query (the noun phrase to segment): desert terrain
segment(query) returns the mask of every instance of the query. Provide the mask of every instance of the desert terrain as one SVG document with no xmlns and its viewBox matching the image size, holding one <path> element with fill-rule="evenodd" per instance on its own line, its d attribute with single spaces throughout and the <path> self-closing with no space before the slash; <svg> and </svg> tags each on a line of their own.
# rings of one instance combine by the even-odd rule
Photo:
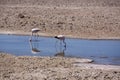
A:
<svg viewBox="0 0 120 80">
<path fill-rule="evenodd" d="M 37 27 L 41 29 L 40 35 L 45 35 L 54 36 L 58 34 L 62 34 L 67 36 L 69 37 L 80 38 L 84 38 L 111 39 L 120 39 L 120 1 L 118 0 L 73 0 L 0 0 L 0 32 L 3 33 L 14 33 L 18 34 L 22 33 L 25 34 L 30 34 L 32 28 Z"/>
<path fill-rule="evenodd" d="M 0 0 L 0 34 L 13 34 L 30 35 L 31 33 L 31 29 L 36 27 L 41 29 L 40 30 L 39 35 L 44 36 L 54 36 L 59 34 L 63 34 L 67 37 L 77 38 L 94 39 L 120 39 L 120 0 Z M 37 57 L 23 56 L 19 56 L 11 55 L 6 53 L 0 52 L 0 80 L 120 80 L 120 66 L 92 64 L 91 60 L 78 58 L 53 57 Z"/>
<path fill-rule="evenodd" d="M 39 57 L 21 56 L 18 57 L 16 56 L 4 53 L 0 53 L 0 80 L 120 80 L 120 66 L 105 65 L 101 65 L 91 64 L 91 60 L 87 59 L 75 58 L 55 57 Z"/>
</svg>

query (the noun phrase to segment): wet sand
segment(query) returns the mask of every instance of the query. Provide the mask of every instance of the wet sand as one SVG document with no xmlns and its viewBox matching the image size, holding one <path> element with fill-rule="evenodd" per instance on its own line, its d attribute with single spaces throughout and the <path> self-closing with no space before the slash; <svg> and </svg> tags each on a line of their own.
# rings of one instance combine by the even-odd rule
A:
<svg viewBox="0 0 120 80">
<path fill-rule="evenodd" d="M 104 65 L 98 65 L 90 63 L 91 61 L 92 60 L 78 58 L 74 58 L 56 57 L 39 57 L 21 56 L 18 57 L 16 56 L 4 53 L 0 53 L 0 80 L 120 80 L 120 66 Z"/>
</svg>

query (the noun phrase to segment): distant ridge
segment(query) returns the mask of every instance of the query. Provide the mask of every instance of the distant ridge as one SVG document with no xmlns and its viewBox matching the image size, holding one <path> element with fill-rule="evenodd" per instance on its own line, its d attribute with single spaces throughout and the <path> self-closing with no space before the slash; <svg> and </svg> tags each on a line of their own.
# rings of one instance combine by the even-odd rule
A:
<svg viewBox="0 0 120 80">
<path fill-rule="evenodd" d="M 72 7 L 72 6 L 75 7 L 79 7 L 84 6 L 82 7 L 86 6 L 84 7 L 89 6 L 99 6 L 103 7 L 107 6 L 112 7 L 116 7 L 120 6 L 120 0 L 0 0 L 0 5 L 17 5 L 15 4 L 20 5 L 39 5 L 43 6 L 41 5 L 48 6 L 59 6 Z"/>
</svg>

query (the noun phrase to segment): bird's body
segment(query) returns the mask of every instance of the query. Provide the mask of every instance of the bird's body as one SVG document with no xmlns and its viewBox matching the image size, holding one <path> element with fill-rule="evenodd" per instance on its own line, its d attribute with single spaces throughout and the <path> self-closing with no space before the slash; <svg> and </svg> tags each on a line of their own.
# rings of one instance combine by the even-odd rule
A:
<svg viewBox="0 0 120 80">
<path fill-rule="evenodd" d="M 40 31 L 40 29 L 38 28 L 34 28 L 30 31 L 32 31 L 32 33 L 36 33 Z"/>
<path fill-rule="evenodd" d="M 58 35 L 56 36 L 55 37 L 55 38 L 61 40 L 65 40 L 65 37 L 62 35 Z"/>
<path fill-rule="evenodd" d="M 30 42 L 32 40 L 32 36 L 39 37 L 38 36 L 38 34 L 37 33 L 41 30 L 38 28 L 34 28 L 30 31 L 32 31 L 32 35 L 31 34 Z"/>
<path fill-rule="evenodd" d="M 66 47 L 66 44 L 64 35 L 58 35 L 53 38 L 55 38 L 59 40 L 60 40 L 60 44 L 62 44 L 62 41 L 64 43 L 64 47 Z"/>
</svg>

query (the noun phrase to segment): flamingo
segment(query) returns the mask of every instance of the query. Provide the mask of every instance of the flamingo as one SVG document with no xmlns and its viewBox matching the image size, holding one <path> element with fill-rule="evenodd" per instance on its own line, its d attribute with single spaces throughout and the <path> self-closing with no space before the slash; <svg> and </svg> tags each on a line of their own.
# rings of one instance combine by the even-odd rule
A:
<svg viewBox="0 0 120 80">
<path fill-rule="evenodd" d="M 32 41 L 32 36 L 36 35 L 34 36 L 37 37 L 38 37 L 38 34 L 37 33 L 41 30 L 38 28 L 34 28 L 30 31 L 32 31 L 32 35 L 31 36 L 30 41 Z"/>
<path fill-rule="evenodd" d="M 60 44 L 61 46 L 62 42 L 64 43 L 64 47 L 66 47 L 66 44 L 64 35 L 58 35 L 53 38 L 55 38 L 59 40 L 60 40 Z"/>
</svg>

